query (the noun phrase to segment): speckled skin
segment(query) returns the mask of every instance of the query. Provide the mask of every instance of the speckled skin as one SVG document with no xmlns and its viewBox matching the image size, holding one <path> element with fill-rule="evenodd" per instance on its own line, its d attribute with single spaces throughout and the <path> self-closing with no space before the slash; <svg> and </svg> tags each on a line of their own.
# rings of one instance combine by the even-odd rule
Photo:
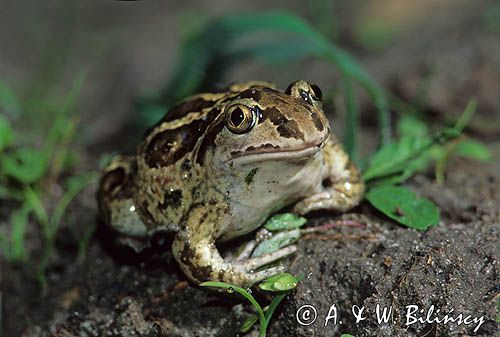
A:
<svg viewBox="0 0 500 337">
<path fill-rule="evenodd" d="M 181 268 L 188 277 L 197 283 L 208 280 L 218 280 L 246 287 L 280 270 L 275 268 L 254 270 L 295 251 L 295 247 L 286 247 L 275 253 L 252 259 L 224 260 L 214 244 L 245 234 L 259 227 L 273 212 L 294 203 L 294 210 L 300 214 L 319 209 L 345 211 L 358 204 L 363 194 L 364 186 L 359 173 L 335 138 L 331 135 L 328 121 L 323 113 L 319 88 L 304 81 L 295 81 L 282 93 L 269 83 L 253 82 L 232 85 L 226 92 L 195 95 L 178 104 L 157 125 L 153 126 L 139 146 L 135 156 L 118 157 L 106 168 L 99 187 L 98 197 L 100 209 L 106 223 L 117 232 L 120 241 L 141 250 L 155 232 L 162 231 L 174 231 L 173 253 Z"/>
</svg>

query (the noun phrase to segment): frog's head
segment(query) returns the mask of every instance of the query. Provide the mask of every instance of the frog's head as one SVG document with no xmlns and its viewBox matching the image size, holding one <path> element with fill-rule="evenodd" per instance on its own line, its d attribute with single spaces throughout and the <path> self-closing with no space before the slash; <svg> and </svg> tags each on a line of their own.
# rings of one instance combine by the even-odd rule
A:
<svg viewBox="0 0 500 337">
<path fill-rule="evenodd" d="M 292 161 L 303 160 L 311 157 L 321 149 L 328 137 L 330 129 L 328 121 L 323 112 L 321 100 L 322 96 L 321 91 L 316 85 L 312 85 L 305 81 L 297 81 L 290 84 L 288 88 L 283 92 L 264 86 L 255 86 L 239 92 L 221 105 L 221 112 L 219 116 L 221 127 L 217 136 L 214 140 L 215 147 L 214 157 L 223 162 L 241 165 L 267 161 Z"/>
<path fill-rule="evenodd" d="M 283 92 L 264 85 L 254 85 L 231 93 L 214 107 L 218 111 L 217 116 L 205 134 L 198 153 L 198 162 L 204 166 L 210 179 L 233 195 L 245 191 L 262 192 L 270 189 L 279 194 L 273 201 L 297 192 L 278 188 L 273 189 L 270 184 L 278 184 L 282 186 L 294 184 L 298 187 L 312 175 L 320 174 L 322 164 L 321 151 L 329 136 L 330 128 L 329 123 L 323 112 L 320 88 L 305 81 L 295 81 Z"/>
<path fill-rule="evenodd" d="M 322 149 L 329 137 L 330 127 L 322 108 L 320 88 L 303 81 L 295 81 L 283 92 L 264 85 L 250 85 L 233 91 L 215 105 L 211 112 L 215 117 L 199 143 L 196 160 L 204 169 L 208 184 L 227 196 L 234 218 L 242 219 L 241 223 L 232 223 L 226 234 L 226 238 L 248 232 L 263 221 L 268 214 L 294 202 L 320 188 L 324 170 Z"/>
</svg>

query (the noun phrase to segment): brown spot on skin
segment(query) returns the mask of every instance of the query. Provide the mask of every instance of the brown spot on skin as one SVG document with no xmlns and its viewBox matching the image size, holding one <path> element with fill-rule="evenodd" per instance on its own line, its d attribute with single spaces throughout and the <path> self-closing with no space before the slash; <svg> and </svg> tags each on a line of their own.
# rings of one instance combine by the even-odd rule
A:
<svg viewBox="0 0 500 337">
<path fill-rule="evenodd" d="M 260 100 L 261 96 L 261 92 L 258 90 L 254 88 L 251 88 L 241 92 L 238 96 L 238 98 L 247 98 L 252 99 L 257 102 Z"/>
<path fill-rule="evenodd" d="M 159 133 L 152 138 L 146 146 L 145 155 L 145 160 L 148 166 L 158 168 L 168 166 L 173 164 L 179 160 L 188 152 L 191 152 L 200 136 L 201 137 L 209 123 L 209 119 L 200 119 L 181 127 L 173 130 L 166 130 Z"/>
<path fill-rule="evenodd" d="M 220 121 L 207 131 L 201 144 L 197 154 L 196 157 L 196 163 L 200 164 L 200 165 L 204 162 L 205 156 L 208 150 L 214 146 L 215 139 L 217 136 L 221 131 L 224 126 L 224 122 L 225 121 L 221 120 Z"/>
<path fill-rule="evenodd" d="M 182 163 L 181 168 L 181 169 L 186 171 L 190 171 L 192 167 L 192 162 L 190 160 L 186 160 Z"/>
<path fill-rule="evenodd" d="M 290 120 L 278 109 L 274 107 L 270 107 L 262 111 L 262 118 L 258 121 L 260 123 L 268 119 L 276 126 L 278 126 L 277 130 L 282 137 L 300 139 L 304 140 L 304 134 L 300 130 L 298 123 L 294 120 Z"/>
<path fill-rule="evenodd" d="M 175 190 L 167 190 L 164 196 L 164 202 L 158 206 L 162 209 L 166 209 L 169 206 L 173 208 L 178 208 L 181 206 L 182 202 L 182 191 L 178 189 L 173 189 Z"/>
<path fill-rule="evenodd" d="M 279 126 L 278 126 L 277 130 L 279 133 L 281 137 L 288 138 L 292 138 L 304 140 L 304 135 L 300 130 L 299 132 L 299 127 L 298 123 L 294 120 L 289 120 Z"/>
<path fill-rule="evenodd" d="M 307 104 L 303 104 L 305 105 L 302 105 L 305 109 L 309 111 L 309 113 L 313 114 L 314 113 L 312 109 L 311 105 Z"/>
<path fill-rule="evenodd" d="M 324 130 L 324 126 L 323 123 L 319 117 L 318 114 L 312 112 L 311 117 L 313 121 L 314 125 L 318 131 L 322 131 Z"/>
<path fill-rule="evenodd" d="M 142 204 L 138 204 L 138 215 L 139 213 L 141 219 L 146 226 L 150 229 L 154 229 L 157 225 L 157 224 L 152 214 L 149 212 L 148 208 L 148 204 L 145 200 Z"/>
<path fill-rule="evenodd" d="M 285 115 L 280 112 L 277 108 L 273 107 L 266 109 L 262 111 L 263 115 L 263 121 L 267 120 L 268 119 L 275 125 L 281 125 L 287 122 L 288 120 Z"/>
<path fill-rule="evenodd" d="M 213 272 L 214 272 L 212 267 L 207 265 L 205 266 L 191 266 L 190 264 L 190 271 L 194 278 L 197 280 L 201 282 L 211 280 Z"/>
<path fill-rule="evenodd" d="M 191 261 L 195 260 L 196 255 L 195 254 L 195 253 L 188 245 L 184 244 L 184 246 L 181 253 L 180 252 L 181 261 L 186 264 L 189 265 Z"/>
<path fill-rule="evenodd" d="M 203 98 L 200 97 L 192 99 L 189 99 L 174 106 L 163 118 L 160 123 L 166 122 L 170 122 L 174 120 L 179 119 L 183 117 L 189 113 L 192 112 L 200 111 L 206 108 L 213 106 L 216 101 L 207 100 Z"/>
</svg>

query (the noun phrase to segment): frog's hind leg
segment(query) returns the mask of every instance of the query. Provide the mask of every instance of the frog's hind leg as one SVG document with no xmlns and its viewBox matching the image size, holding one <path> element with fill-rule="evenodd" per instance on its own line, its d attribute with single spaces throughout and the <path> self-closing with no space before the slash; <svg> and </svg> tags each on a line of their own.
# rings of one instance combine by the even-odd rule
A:
<svg viewBox="0 0 500 337">
<path fill-rule="evenodd" d="M 278 251 L 242 261 L 236 261 L 223 258 L 215 245 L 214 230 L 214 222 L 211 222 L 217 217 L 210 213 L 214 211 L 209 208 L 201 207 L 191 211 L 189 217 L 188 222 L 189 226 L 184 226 L 176 235 L 173 243 L 172 250 L 175 257 L 184 273 L 192 280 L 197 283 L 205 281 L 219 281 L 244 287 L 250 286 L 255 283 L 284 270 L 282 267 L 273 267 L 261 270 L 256 269 L 275 261 L 296 251 L 296 247 L 292 246 L 286 247 Z"/>
<path fill-rule="evenodd" d="M 140 251 L 144 245 L 143 240 L 147 235 L 147 227 L 141 219 L 138 213 L 138 209 L 133 201 L 134 189 L 133 177 L 135 173 L 136 167 L 135 157 L 129 156 L 116 156 L 105 169 L 98 188 L 98 202 L 101 215 L 104 221 L 112 230 L 117 231 L 120 235 L 117 240 L 125 243 L 133 248 Z"/>
</svg>

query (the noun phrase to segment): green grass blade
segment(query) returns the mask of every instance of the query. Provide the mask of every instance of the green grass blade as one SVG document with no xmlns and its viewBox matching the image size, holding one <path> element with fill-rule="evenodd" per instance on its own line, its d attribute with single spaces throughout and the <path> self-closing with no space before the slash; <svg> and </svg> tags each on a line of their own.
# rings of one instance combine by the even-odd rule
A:
<svg viewBox="0 0 500 337">
<path fill-rule="evenodd" d="M 98 179 L 98 173 L 92 172 L 85 175 L 76 177 L 72 177 L 73 180 L 68 183 L 68 189 L 57 204 L 50 220 L 50 238 L 53 238 L 57 231 L 60 225 L 62 217 L 71 202 L 80 192 L 83 189 L 91 184 L 96 183 Z"/>
<path fill-rule="evenodd" d="M 277 296 L 273 298 L 272 302 L 270 304 L 268 309 L 265 313 L 265 328 L 267 331 L 267 328 L 272 317 L 275 311 L 280 304 L 286 297 L 288 295 L 288 291 L 284 293 L 278 294 Z"/>
<path fill-rule="evenodd" d="M 463 130 L 470 120 L 475 112 L 476 108 L 477 108 L 477 104 L 476 100 L 470 100 L 466 108 L 459 118 L 454 127 L 455 130 L 459 132 L 459 133 L 463 131 Z"/>
<path fill-rule="evenodd" d="M 26 186 L 23 193 L 26 201 L 30 206 L 33 210 L 38 220 L 42 226 L 43 232 L 46 238 L 50 236 L 49 229 L 49 217 L 47 212 L 39 196 L 30 186 Z"/>
<path fill-rule="evenodd" d="M 344 146 L 351 159 L 355 162 L 359 161 L 358 160 L 358 143 L 357 136 L 359 133 L 359 110 L 352 86 L 352 82 L 350 78 L 344 78 L 343 81 L 344 97 L 346 108 L 346 131 L 344 141 Z"/>
</svg>

